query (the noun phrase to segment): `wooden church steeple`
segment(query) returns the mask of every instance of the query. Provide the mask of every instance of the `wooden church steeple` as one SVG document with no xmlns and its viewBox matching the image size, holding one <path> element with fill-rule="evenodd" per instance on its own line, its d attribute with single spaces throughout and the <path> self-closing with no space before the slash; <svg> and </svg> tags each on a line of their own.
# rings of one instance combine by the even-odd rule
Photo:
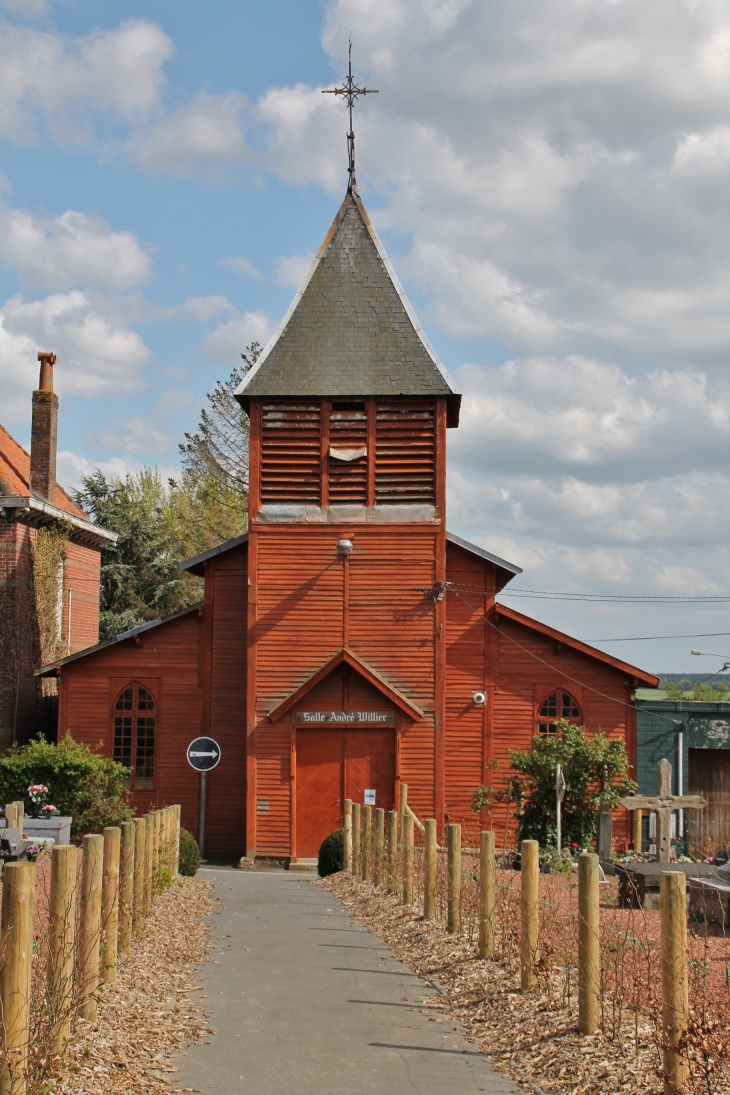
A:
<svg viewBox="0 0 730 1095">
<path fill-rule="evenodd" d="M 346 197 L 285 318 L 235 395 L 251 416 L 251 517 L 266 520 L 432 520 L 443 513 L 443 483 L 439 482 L 438 465 L 443 463 L 441 429 L 458 424 L 460 396 L 419 324 L 355 189 Z"/>
</svg>

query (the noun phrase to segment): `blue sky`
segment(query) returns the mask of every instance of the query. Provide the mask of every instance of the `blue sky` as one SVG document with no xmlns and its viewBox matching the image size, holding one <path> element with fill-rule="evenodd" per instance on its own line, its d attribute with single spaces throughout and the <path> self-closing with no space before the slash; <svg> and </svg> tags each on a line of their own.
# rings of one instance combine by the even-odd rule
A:
<svg viewBox="0 0 730 1095">
<path fill-rule="evenodd" d="M 362 195 L 429 336 L 464 393 L 462 426 L 450 442 L 449 527 L 525 567 L 520 588 L 640 596 L 717 596 L 730 590 L 728 487 L 730 291 L 730 11 L 720 0 L 622 0 L 513 0 L 371 0 L 105 3 L 70 0 L 0 0 L 0 421 L 26 444 L 37 347 L 58 353 L 57 386 L 62 399 L 59 478 L 71 486 L 96 465 L 113 474 L 151 464 L 174 473 L 179 440 L 195 425 L 207 390 L 230 370 L 248 340 L 265 338 L 284 312 L 345 191 L 345 107 L 319 90 L 343 76 L 350 30 L 357 74 L 381 92 L 358 107 L 358 176 Z M 514 598 L 509 603 L 587 639 L 730 630 L 726 604 L 614 605 Z M 691 645 L 724 652 L 720 638 L 607 644 L 605 648 L 656 670 L 714 669 L 716 662 L 689 656 Z"/>
</svg>

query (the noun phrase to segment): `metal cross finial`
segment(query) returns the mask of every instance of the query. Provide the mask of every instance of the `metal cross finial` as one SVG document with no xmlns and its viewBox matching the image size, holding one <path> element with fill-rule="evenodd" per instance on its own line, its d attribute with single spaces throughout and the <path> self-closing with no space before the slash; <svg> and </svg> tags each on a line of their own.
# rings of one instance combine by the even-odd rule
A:
<svg viewBox="0 0 730 1095">
<path fill-rule="evenodd" d="M 368 89 L 357 85 L 353 80 L 351 56 L 352 50 L 352 39 L 349 43 L 349 60 L 348 77 L 340 88 L 322 90 L 322 94 L 333 94 L 337 96 L 344 96 L 347 102 L 349 110 L 349 131 L 347 135 L 348 151 L 348 168 L 349 178 L 348 193 L 356 186 L 355 174 L 355 138 L 353 126 L 353 107 L 357 97 L 380 92 L 376 89 Z"/>
</svg>

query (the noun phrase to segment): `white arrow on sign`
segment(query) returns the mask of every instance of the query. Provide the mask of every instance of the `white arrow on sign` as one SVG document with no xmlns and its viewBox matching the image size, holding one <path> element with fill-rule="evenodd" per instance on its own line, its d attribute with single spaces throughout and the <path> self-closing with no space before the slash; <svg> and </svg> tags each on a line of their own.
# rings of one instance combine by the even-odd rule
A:
<svg viewBox="0 0 730 1095">
<path fill-rule="evenodd" d="M 219 754 L 215 751 L 204 752 L 200 751 L 191 751 L 189 755 L 192 757 L 217 757 Z"/>
</svg>

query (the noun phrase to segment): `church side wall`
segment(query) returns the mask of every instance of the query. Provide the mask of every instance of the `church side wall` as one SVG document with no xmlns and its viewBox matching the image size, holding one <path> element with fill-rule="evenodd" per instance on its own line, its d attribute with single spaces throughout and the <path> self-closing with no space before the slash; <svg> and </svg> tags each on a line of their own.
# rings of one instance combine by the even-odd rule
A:
<svg viewBox="0 0 730 1095">
<path fill-rule="evenodd" d="M 487 563 L 453 544 L 447 544 L 446 575 L 449 586 L 446 596 L 447 643 L 446 660 L 446 715 L 445 794 L 446 820 L 459 823 L 475 830 L 479 828 L 479 819 L 471 810 L 473 793 L 484 780 L 483 774 L 489 748 L 489 734 L 491 717 L 490 702 L 483 706 L 476 705 L 471 697 L 473 691 L 486 689 L 491 676 L 488 660 L 488 625 L 480 614 L 492 600 L 493 568 Z"/>
<path fill-rule="evenodd" d="M 536 731 L 537 712 L 545 697 L 557 688 L 565 688 L 578 701 L 584 724 L 590 735 L 601 730 L 609 736 L 623 738 L 633 760 L 631 737 L 632 721 L 631 696 L 633 689 L 623 672 L 565 645 L 560 649 L 555 640 L 516 622 L 500 617 L 499 672 L 495 700 L 494 750 L 503 778 L 509 767 L 508 749 L 529 747 L 531 737 Z M 629 823 L 623 811 L 617 816 L 613 835 L 621 840 L 629 837 Z M 496 829 L 503 832 L 505 812 L 503 807 L 494 812 Z M 499 773 L 491 773 L 493 786 L 500 784 Z"/>
<path fill-rule="evenodd" d="M 204 708 L 205 733 L 209 733 L 221 746 L 221 762 L 207 777 L 207 814 L 205 843 L 207 851 L 244 854 L 246 821 L 246 700 L 248 567 L 246 545 L 215 558 L 210 564 L 206 576 L 207 592 L 205 612 L 212 608 L 212 629 L 202 628 L 203 643 L 210 644 L 209 671 L 206 675 L 209 682 L 209 693 Z"/>
<path fill-rule="evenodd" d="M 200 732 L 201 691 L 198 678 L 199 633 L 202 620 L 193 612 L 141 634 L 138 646 L 132 638 L 110 646 L 63 667 L 60 680 L 59 739 L 67 733 L 103 755 L 112 756 L 112 709 L 118 693 L 135 680 L 150 689 L 157 707 L 155 784 L 154 790 L 133 793 L 132 803 L 138 816 L 150 809 L 177 803 L 182 805 L 182 825 L 197 836 L 199 778 L 186 761 L 186 747 Z"/>
</svg>

